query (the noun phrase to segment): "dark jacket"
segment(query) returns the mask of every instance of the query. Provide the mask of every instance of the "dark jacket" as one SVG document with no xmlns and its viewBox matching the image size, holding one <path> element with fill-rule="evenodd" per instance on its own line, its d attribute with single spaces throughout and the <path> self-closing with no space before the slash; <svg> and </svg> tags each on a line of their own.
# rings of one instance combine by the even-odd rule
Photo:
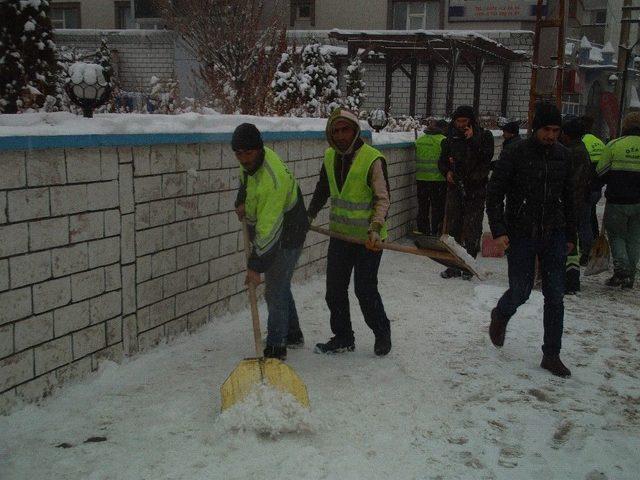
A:
<svg viewBox="0 0 640 480">
<path fill-rule="evenodd" d="M 484 191 L 487 184 L 491 161 L 494 153 L 494 141 L 492 133 L 472 123 L 474 134 L 470 139 L 466 139 L 463 133 L 458 130 L 452 123 L 446 138 L 441 142 L 442 149 L 438 167 L 445 179 L 449 170 L 453 172 L 456 186 L 464 194 L 473 195 L 480 194 L 484 195 Z"/>
<path fill-rule="evenodd" d="M 577 139 L 569 142 L 565 145 L 568 151 L 568 158 L 575 188 L 574 204 L 577 212 L 579 211 L 587 200 L 591 190 L 591 182 L 593 169 L 588 151 L 581 140 Z"/>
<path fill-rule="evenodd" d="M 490 226 L 494 238 L 504 235 L 527 238 L 540 238 L 554 230 L 565 230 L 567 242 L 576 243 L 576 223 L 575 216 L 573 176 L 569 165 L 567 149 L 558 143 L 547 147 L 538 142 L 534 137 L 530 137 L 505 150 L 496 164 L 487 188 L 486 208 Z M 506 196 L 506 206 L 503 202 Z"/>
</svg>

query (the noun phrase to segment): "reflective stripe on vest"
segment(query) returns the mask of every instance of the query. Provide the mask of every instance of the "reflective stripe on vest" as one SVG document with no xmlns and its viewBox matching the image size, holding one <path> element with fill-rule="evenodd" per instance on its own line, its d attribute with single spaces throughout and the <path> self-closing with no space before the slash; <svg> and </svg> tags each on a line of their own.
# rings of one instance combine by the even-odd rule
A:
<svg viewBox="0 0 640 480">
<path fill-rule="evenodd" d="M 297 184 L 293 176 L 276 153 L 265 147 L 264 163 L 253 175 L 246 175 L 241 167 L 241 181 L 247 183 L 246 188 L 245 210 L 247 222 L 255 227 L 255 233 L 253 244 L 256 254 L 260 256 L 267 252 L 279 241 L 284 221 L 284 214 L 294 208 L 298 199 L 298 191 Z M 260 205 L 260 216 L 258 216 L 258 209 Z"/>
<path fill-rule="evenodd" d="M 333 148 L 328 148 L 325 153 L 324 165 L 329 184 L 331 200 L 330 227 L 332 231 L 360 239 L 367 239 L 368 231 L 373 213 L 373 192 L 368 183 L 368 174 L 371 166 L 376 159 L 385 157 L 380 152 L 365 143 L 356 153 L 353 161 L 341 190 L 339 190 L 335 176 L 335 159 L 336 153 Z M 380 234 L 382 239 L 387 238 L 387 228 L 384 224 Z"/>
<path fill-rule="evenodd" d="M 605 145 L 600 139 L 595 136 L 591 134 L 585 134 L 582 138 L 582 142 L 583 142 L 589 154 L 591 162 L 597 164 L 601 157 Z"/>
<path fill-rule="evenodd" d="M 445 181 L 437 166 L 441 151 L 441 143 L 445 136 L 441 134 L 424 134 L 416 140 L 416 179 L 422 181 Z"/>
</svg>

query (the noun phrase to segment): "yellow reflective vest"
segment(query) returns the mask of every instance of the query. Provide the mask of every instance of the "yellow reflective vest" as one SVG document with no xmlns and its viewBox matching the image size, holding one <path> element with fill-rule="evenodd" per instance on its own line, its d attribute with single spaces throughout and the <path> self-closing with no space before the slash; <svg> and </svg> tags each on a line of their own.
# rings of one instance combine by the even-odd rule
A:
<svg viewBox="0 0 640 480">
<path fill-rule="evenodd" d="M 433 134 L 428 133 L 421 136 L 416 140 L 416 179 L 422 181 L 440 181 L 444 183 L 445 179 L 438 168 L 438 161 L 440 157 L 442 140 L 446 138 L 445 135 L 439 133 Z"/>
<path fill-rule="evenodd" d="M 600 159 L 605 146 L 605 144 L 597 137 L 591 134 L 585 134 L 582 138 L 582 142 L 583 142 L 589 154 L 592 163 L 597 164 Z"/>
<path fill-rule="evenodd" d="M 335 175 L 335 159 L 336 153 L 333 148 L 329 148 L 325 151 L 324 166 L 327 175 L 330 191 L 331 206 L 330 211 L 330 230 L 339 233 L 363 240 L 367 239 L 370 224 L 373 213 L 373 191 L 368 184 L 368 174 L 371 166 L 376 159 L 380 158 L 385 161 L 381 152 L 365 143 L 356 153 L 341 190 L 338 187 Z M 381 239 L 387 239 L 387 228 L 385 223 L 380 232 Z"/>
<path fill-rule="evenodd" d="M 279 241 L 283 228 L 284 214 L 295 207 L 298 197 L 298 187 L 295 179 L 284 163 L 275 152 L 265 147 L 264 162 L 255 173 L 249 175 L 241 168 L 240 181 L 246 184 L 245 213 L 248 224 L 254 227 L 255 235 L 253 240 L 254 250 L 258 256 L 265 254 Z"/>
</svg>

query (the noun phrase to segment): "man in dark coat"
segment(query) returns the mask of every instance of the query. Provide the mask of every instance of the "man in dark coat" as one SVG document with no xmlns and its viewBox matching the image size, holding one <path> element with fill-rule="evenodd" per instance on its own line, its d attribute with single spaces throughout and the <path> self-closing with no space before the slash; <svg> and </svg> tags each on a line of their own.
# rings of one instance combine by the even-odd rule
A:
<svg viewBox="0 0 640 480">
<path fill-rule="evenodd" d="M 442 148 L 438 168 L 447 181 L 448 187 L 445 218 L 444 223 L 449 227 L 442 232 L 448 233 L 475 258 L 479 252 L 487 184 L 491 161 L 494 153 L 494 141 L 491 132 L 482 128 L 477 125 L 473 108 L 469 106 L 460 106 L 454 112 L 447 136 L 442 142 Z M 440 275 L 444 278 L 458 277 L 462 275 L 467 280 L 471 279 L 472 274 L 450 266 Z"/>
<path fill-rule="evenodd" d="M 562 126 L 561 142 L 568 149 L 568 158 L 574 182 L 574 201 L 578 230 L 583 227 L 580 222 L 585 221 L 589 222 L 587 228 L 590 228 L 590 212 L 583 209 L 591 209 L 588 201 L 590 189 L 592 173 L 590 157 L 582 138 L 585 133 L 584 123 L 579 117 L 571 116 L 564 119 Z M 583 247 L 581 238 L 580 241 L 568 255 L 566 266 L 566 277 L 565 294 L 576 294 L 580 289 L 580 251 Z"/>
<path fill-rule="evenodd" d="M 572 374 L 560 359 L 564 311 L 563 299 L 565 282 L 565 266 L 567 253 L 574 248 L 577 236 L 574 206 L 575 191 L 566 148 L 558 143 L 561 127 L 561 116 L 554 104 L 538 104 L 532 125 L 532 135 L 505 151 L 498 161 L 487 189 L 487 213 L 492 233 L 498 244 L 507 251 L 509 287 L 491 313 L 490 338 L 495 347 L 501 347 L 504 343 L 507 324 L 519 306 L 527 301 L 534 283 L 536 257 L 540 259 L 544 300 L 543 322 L 544 326 L 543 356 L 541 367 L 560 377 L 567 377 Z"/>
</svg>

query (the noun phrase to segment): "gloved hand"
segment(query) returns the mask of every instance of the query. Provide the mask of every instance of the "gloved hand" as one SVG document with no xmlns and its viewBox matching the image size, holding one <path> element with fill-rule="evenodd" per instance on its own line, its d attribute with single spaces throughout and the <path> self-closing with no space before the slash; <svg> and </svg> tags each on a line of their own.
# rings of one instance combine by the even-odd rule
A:
<svg viewBox="0 0 640 480">
<path fill-rule="evenodd" d="M 382 250 L 382 242 L 380 234 L 378 232 L 371 230 L 373 231 L 369 231 L 367 240 L 365 243 L 366 248 L 372 251 L 378 251 Z"/>
</svg>

